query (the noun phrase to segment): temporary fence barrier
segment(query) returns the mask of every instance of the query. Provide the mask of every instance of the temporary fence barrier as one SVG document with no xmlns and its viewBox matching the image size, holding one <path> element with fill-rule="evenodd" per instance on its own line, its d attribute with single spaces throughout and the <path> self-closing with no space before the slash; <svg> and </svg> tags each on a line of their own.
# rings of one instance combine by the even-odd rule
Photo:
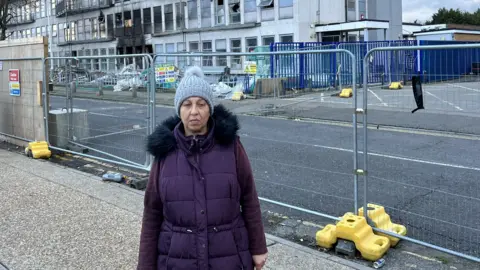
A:
<svg viewBox="0 0 480 270">
<path fill-rule="evenodd" d="M 146 137 L 153 131 L 155 124 L 155 104 L 153 80 L 152 57 L 146 54 L 121 55 L 86 57 L 53 57 L 45 59 L 45 69 L 58 72 L 50 76 L 52 87 L 50 102 L 51 109 L 45 108 L 44 112 L 48 120 L 47 130 L 48 140 L 52 148 L 121 165 L 143 170 L 148 170 L 152 162 L 151 157 L 145 150 Z M 119 69 L 118 62 L 127 63 L 133 59 L 140 59 L 143 63 L 144 69 L 138 70 L 135 64 Z M 117 63 L 117 71 L 102 70 L 103 62 Z M 130 103 L 110 103 L 99 102 L 94 99 L 105 99 L 122 102 L 126 100 Z M 51 66 L 53 61 L 64 66 L 60 69 Z"/>
<path fill-rule="evenodd" d="M 308 58 L 312 65 L 318 60 L 320 66 L 332 55 L 339 54 L 345 54 L 346 50 L 329 49 L 321 48 L 317 49 L 313 48 L 302 51 L 285 51 L 289 48 L 282 48 L 275 52 L 227 53 L 190 53 L 158 54 L 154 58 L 155 66 L 156 87 L 161 91 L 167 91 L 175 89 L 179 81 L 184 75 L 185 70 L 190 66 L 200 64 L 208 82 L 214 86 L 214 94 L 219 98 L 231 99 L 234 92 L 239 92 L 256 97 L 292 97 L 300 93 L 313 92 L 324 86 L 338 87 L 335 83 L 335 78 L 338 74 L 337 70 L 329 74 L 326 67 L 324 74 L 311 73 L 307 74 L 303 68 L 297 69 L 292 67 L 292 62 L 296 58 Z M 307 88 L 297 88 L 298 82 L 309 81 Z M 348 57 L 353 55 L 348 51 Z M 232 65 L 236 68 L 228 68 Z M 273 67 L 274 73 L 271 73 Z"/>
<path fill-rule="evenodd" d="M 391 106 L 410 110 L 417 107 L 436 112 L 437 120 L 440 124 L 445 119 L 440 112 L 455 112 L 465 116 L 479 114 L 480 90 L 478 83 L 480 79 L 479 74 L 468 76 L 474 68 L 471 64 L 480 62 L 480 43 L 474 44 L 441 45 L 397 47 L 381 47 L 370 50 L 364 57 L 363 96 L 362 106 L 355 106 L 355 113 L 363 116 L 363 149 L 355 148 L 354 154 L 363 153 L 363 168 L 355 170 L 357 174 L 362 176 L 364 181 L 363 210 L 365 217 L 375 224 L 379 221 L 368 216 L 369 202 L 384 206 L 393 220 L 407 226 L 408 237 L 401 236 L 392 231 L 386 232 L 376 227 L 377 231 L 458 256 L 480 262 L 480 221 L 478 213 L 480 206 L 480 190 L 477 179 L 480 169 L 476 158 L 478 149 L 472 148 L 470 141 L 476 138 L 466 138 L 456 141 L 454 145 L 443 144 L 441 148 L 436 145 L 443 143 L 440 138 L 415 133 L 414 147 L 398 144 L 398 156 L 371 154 L 368 150 L 371 143 L 368 139 L 368 118 L 379 111 L 370 110 L 372 100 L 387 108 Z M 423 74 L 412 74 L 409 70 L 401 69 L 396 70 L 397 74 L 391 74 L 396 78 L 414 76 L 414 100 L 411 90 L 391 90 L 375 89 L 367 84 L 372 72 L 370 68 L 371 58 L 375 59 L 378 55 L 382 56 L 386 52 L 396 55 L 405 55 L 405 51 L 411 54 L 429 55 L 436 62 L 430 66 L 446 66 L 437 72 L 429 73 L 427 82 L 437 82 L 420 85 Z M 452 57 L 443 58 L 447 52 L 452 56 L 469 55 L 470 59 L 456 59 L 454 62 Z M 470 157 L 468 165 L 457 165 L 459 157 Z M 457 79 L 459 74 L 465 74 L 461 80 Z M 394 166 L 400 160 L 402 167 Z M 438 162 L 430 161 L 433 159 L 442 160 Z M 384 170 L 385 166 L 389 168 L 388 173 Z M 440 77 L 443 83 L 438 83 Z"/>
<path fill-rule="evenodd" d="M 302 56 L 311 59 L 321 59 L 320 55 L 325 55 L 325 59 L 331 55 L 344 54 L 348 57 L 354 58 L 353 54 L 347 50 L 337 49 L 330 50 L 326 49 L 295 51 L 260 52 L 242 53 L 191 53 L 157 54 L 154 58 L 156 78 L 157 91 L 167 91 L 169 87 L 173 92 L 189 65 L 178 67 L 179 63 L 199 63 L 208 64 L 201 67 L 205 74 L 206 78 L 214 87 L 214 94 L 217 99 L 235 99 L 236 93 L 245 94 L 257 97 L 261 96 L 286 97 L 295 94 L 283 80 L 296 80 L 303 75 L 295 70 L 287 72 L 279 71 L 280 76 L 266 72 L 271 68 L 265 67 L 258 69 L 259 65 L 270 59 L 277 61 L 286 61 L 290 58 Z M 354 175 L 353 188 L 354 192 L 350 192 L 352 180 L 346 180 L 342 185 L 345 194 L 354 194 L 352 198 L 333 195 L 327 191 L 320 194 L 316 192 L 316 196 L 325 196 L 321 199 L 326 202 L 324 206 L 328 204 L 333 206 L 322 212 L 310 210 L 290 204 L 276 200 L 262 198 L 263 201 L 270 202 L 302 211 L 306 213 L 314 213 L 319 216 L 330 218 L 334 215 L 338 216 L 342 210 L 357 212 L 357 175 Z M 271 162 L 266 159 L 250 157 L 252 164 L 256 171 L 268 171 L 274 167 L 290 168 L 287 173 L 292 173 L 292 169 L 305 170 L 305 167 L 296 167 L 292 164 L 288 165 L 278 162 Z M 209 63 L 228 63 L 237 59 L 243 62 L 244 70 L 228 70 L 221 66 L 213 67 Z M 257 178 L 256 181 L 263 185 L 274 184 L 266 179 Z M 342 202 L 333 204 L 327 202 L 326 198 L 333 198 Z M 349 69 L 353 78 L 356 73 L 356 66 L 352 65 Z M 356 86 L 352 85 L 352 92 L 356 97 Z M 340 174 L 344 176 L 353 174 L 349 171 Z M 275 183 L 284 188 L 288 188 L 286 184 Z M 330 186 L 336 190 L 339 184 Z M 355 155 L 354 165 L 355 169 L 357 164 Z M 246 81 L 246 78 L 254 78 L 250 81 Z M 356 114 L 353 119 L 356 123 Z M 354 129 L 358 129 L 355 124 Z M 349 62 L 353 64 L 354 60 Z M 328 74 L 334 76 L 336 74 Z"/>
<path fill-rule="evenodd" d="M 46 96 L 42 95 L 42 86 L 40 83 L 45 72 L 42 62 L 43 58 L 39 57 L 30 57 L 28 58 L 6 58 L 0 59 L 1 70 L 3 74 L 0 78 L 0 81 L 3 86 L 1 91 L 0 106 L 2 113 L 0 119 L 0 135 L 6 137 L 5 141 L 15 144 L 25 145 L 28 142 L 39 140 L 44 140 L 46 135 L 44 131 L 45 123 L 43 113 L 43 108 L 48 106 L 48 101 Z"/>
</svg>

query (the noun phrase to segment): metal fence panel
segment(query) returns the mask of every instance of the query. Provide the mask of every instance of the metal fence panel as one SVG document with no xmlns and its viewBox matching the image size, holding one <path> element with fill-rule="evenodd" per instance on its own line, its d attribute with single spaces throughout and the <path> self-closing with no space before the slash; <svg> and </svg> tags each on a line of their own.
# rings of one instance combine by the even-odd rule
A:
<svg viewBox="0 0 480 270">
<path fill-rule="evenodd" d="M 146 137 L 153 130 L 152 117 L 153 110 L 151 100 L 151 83 L 152 76 L 151 59 L 150 55 L 130 55 L 126 56 L 109 56 L 49 58 L 46 62 L 46 68 L 52 70 L 51 82 L 54 88 L 51 94 L 51 109 L 48 114 L 49 127 L 49 141 L 52 146 L 61 149 L 71 151 L 79 155 L 84 155 L 135 168 L 147 170 L 151 164 L 151 159 L 144 149 Z M 116 103 L 100 102 L 103 99 L 120 101 Z M 129 103 L 121 103 L 122 99 Z"/>
<path fill-rule="evenodd" d="M 409 55 L 422 55 L 431 58 L 426 65 L 422 58 L 418 67 L 422 69 L 429 67 L 433 69 L 426 77 L 422 86 L 425 111 L 439 124 L 445 124 L 445 115 L 452 114 L 476 118 L 480 112 L 480 73 L 472 74 L 473 63 L 480 63 L 480 43 L 475 44 L 466 44 L 404 47 L 406 46 L 377 48 L 367 53 L 364 59 L 365 67 L 362 112 L 370 112 L 364 115 L 363 136 L 363 150 L 364 160 L 363 169 L 367 172 L 364 177 L 365 185 L 363 200 L 364 209 L 368 208 L 367 203 L 374 203 L 384 206 L 395 223 L 399 223 L 407 226 L 408 236 L 426 245 L 434 245 L 438 249 L 473 260 L 480 261 L 480 217 L 477 212 L 480 207 L 480 189 L 478 174 L 480 170 L 478 159 L 478 138 L 467 136 L 456 136 L 446 140 L 442 139 L 446 134 L 436 136 L 412 132 L 412 140 L 400 142 L 395 150 L 396 155 L 369 154 L 368 148 L 376 146 L 368 138 L 367 115 L 381 114 L 383 110 L 410 111 L 416 107 L 415 100 L 411 89 L 392 90 L 368 86 L 366 82 L 371 71 L 368 66 L 370 58 L 380 58 L 386 51 L 391 55 L 396 67 L 391 73 L 392 79 L 411 78 L 412 74 L 411 67 L 405 67 L 402 60 Z M 389 167 L 392 159 L 401 160 L 402 166 L 391 166 L 388 174 L 379 168 Z"/>
</svg>

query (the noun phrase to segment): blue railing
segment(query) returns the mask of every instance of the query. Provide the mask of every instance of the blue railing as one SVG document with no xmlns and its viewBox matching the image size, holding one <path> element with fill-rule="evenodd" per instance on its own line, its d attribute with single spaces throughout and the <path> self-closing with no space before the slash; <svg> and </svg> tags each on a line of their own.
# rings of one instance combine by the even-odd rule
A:
<svg viewBox="0 0 480 270">
<path fill-rule="evenodd" d="M 428 51 L 387 51 L 374 53 L 369 60 L 369 72 L 367 80 L 369 84 L 386 84 L 397 81 L 410 81 L 413 75 L 423 75 L 424 82 L 433 82 L 458 78 L 472 71 L 472 64 L 480 59 L 480 49 L 460 49 L 453 50 L 441 49 Z M 286 78 L 285 87 L 302 89 L 309 88 L 323 88 L 333 86 L 339 83 L 343 85 L 352 85 L 352 59 L 344 53 L 336 54 L 312 54 L 274 55 L 270 56 L 270 74 L 272 78 Z M 363 59 L 369 50 L 379 47 L 414 46 L 419 45 L 456 44 L 470 43 L 472 42 L 397 40 L 395 41 L 346 42 L 327 43 L 317 42 L 275 43 L 270 45 L 270 51 L 289 51 L 335 49 L 345 49 L 355 54 L 355 63 L 357 71 L 356 84 L 363 84 Z M 339 77 L 335 76 L 340 69 Z"/>
</svg>

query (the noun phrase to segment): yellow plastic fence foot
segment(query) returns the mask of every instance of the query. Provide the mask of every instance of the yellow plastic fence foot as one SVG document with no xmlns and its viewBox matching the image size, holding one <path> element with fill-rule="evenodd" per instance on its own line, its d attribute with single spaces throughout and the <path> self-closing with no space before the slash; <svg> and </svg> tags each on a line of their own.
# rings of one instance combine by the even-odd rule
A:
<svg viewBox="0 0 480 270">
<path fill-rule="evenodd" d="M 343 98 L 349 98 L 353 96 L 353 92 L 352 88 L 343 88 L 339 96 Z"/>
<path fill-rule="evenodd" d="M 389 89 L 395 90 L 400 89 L 404 88 L 403 87 L 402 83 L 400 82 L 393 82 L 389 85 Z"/>
<path fill-rule="evenodd" d="M 24 152 L 28 155 L 26 156 L 32 157 L 36 159 L 42 158 L 46 158 L 47 159 L 51 157 L 51 152 L 49 148 L 48 143 L 44 141 L 37 141 L 33 142 L 30 142 L 26 148 Z"/>
<path fill-rule="evenodd" d="M 390 247 L 390 241 L 387 237 L 375 235 L 372 228 L 367 223 L 366 219 L 362 216 L 358 216 L 351 213 L 346 213 L 342 218 L 342 220 L 337 223 L 336 228 L 337 237 L 342 239 L 349 240 L 355 243 L 356 248 L 366 260 L 375 261 L 383 257 L 383 256 Z"/>
<path fill-rule="evenodd" d="M 333 247 L 333 245 L 337 242 L 336 229 L 335 225 L 329 224 L 328 224 L 321 230 L 316 233 L 316 242 L 318 246 L 329 249 Z"/>
<path fill-rule="evenodd" d="M 384 207 L 379 205 L 372 204 L 368 204 L 368 215 L 375 227 L 386 231 L 390 231 L 399 235 L 405 236 L 407 234 L 407 230 L 405 226 L 398 224 L 392 223 L 390 217 L 386 212 Z M 375 233 L 378 235 L 384 236 L 390 239 L 391 247 L 395 247 L 401 239 L 392 236 L 386 235 L 382 233 Z M 363 217 L 364 213 L 363 208 L 359 208 L 359 215 Z"/>
</svg>

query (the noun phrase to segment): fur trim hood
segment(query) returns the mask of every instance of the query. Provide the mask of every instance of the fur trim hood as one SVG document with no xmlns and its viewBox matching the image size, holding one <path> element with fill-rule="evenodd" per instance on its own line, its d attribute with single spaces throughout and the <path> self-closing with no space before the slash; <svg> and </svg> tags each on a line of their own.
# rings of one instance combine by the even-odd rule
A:
<svg viewBox="0 0 480 270">
<path fill-rule="evenodd" d="M 174 131 L 175 127 L 182 121 L 178 116 L 171 116 L 162 122 L 147 139 L 147 143 L 146 147 L 148 152 L 156 158 L 159 159 L 166 157 L 171 152 L 177 148 L 177 143 Z M 213 137 L 216 143 L 223 145 L 228 145 L 234 142 L 237 136 L 237 133 L 240 127 L 238 121 L 237 116 L 233 114 L 222 105 L 221 104 L 214 106 L 214 111 L 211 119 L 214 123 Z"/>
</svg>

